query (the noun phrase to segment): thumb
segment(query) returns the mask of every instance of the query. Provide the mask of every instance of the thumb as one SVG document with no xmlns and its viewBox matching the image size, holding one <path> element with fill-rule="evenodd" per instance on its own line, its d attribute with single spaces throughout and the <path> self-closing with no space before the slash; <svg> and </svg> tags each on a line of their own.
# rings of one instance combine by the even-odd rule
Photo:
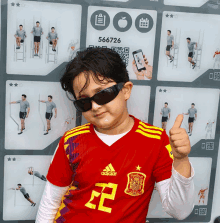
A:
<svg viewBox="0 0 220 223">
<path fill-rule="evenodd" d="M 173 128 L 180 128 L 181 124 L 182 124 L 183 118 L 184 116 L 181 114 L 180 113 L 177 117 L 173 126 Z"/>
</svg>

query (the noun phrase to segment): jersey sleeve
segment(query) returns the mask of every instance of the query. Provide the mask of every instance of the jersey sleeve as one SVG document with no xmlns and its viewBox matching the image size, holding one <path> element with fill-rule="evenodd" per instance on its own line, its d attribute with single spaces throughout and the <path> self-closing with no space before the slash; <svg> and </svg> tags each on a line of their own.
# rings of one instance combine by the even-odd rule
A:
<svg viewBox="0 0 220 223">
<path fill-rule="evenodd" d="M 170 178 L 172 174 L 172 170 L 173 158 L 172 149 L 170 144 L 168 134 L 167 136 L 166 131 L 163 131 L 161 139 L 162 141 L 161 147 L 160 149 L 158 158 L 154 166 L 153 171 L 153 175 L 155 179 L 156 183 Z"/>
<path fill-rule="evenodd" d="M 18 100 L 17 102 L 16 100 L 16 103 L 20 103 L 21 101 L 22 100 Z"/>
<path fill-rule="evenodd" d="M 28 101 L 27 104 L 27 108 L 30 108 L 30 105 Z"/>
<path fill-rule="evenodd" d="M 54 103 L 53 102 L 53 107 L 56 108 L 56 104 Z"/>
<path fill-rule="evenodd" d="M 72 170 L 68 159 L 64 148 L 64 136 L 63 136 L 60 141 L 53 157 L 51 163 L 49 167 L 48 172 L 46 177 L 49 182 L 56 186 L 58 186 L 63 187 L 71 185 L 73 172 Z"/>
<path fill-rule="evenodd" d="M 15 35 L 18 36 L 18 31 L 17 29 Z"/>
<path fill-rule="evenodd" d="M 197 109 L 195 109 L 195 114 L 197 114 Z"/>
<path fill-rule="evenodd" d="M 169 107 L 168 113 L 172 112 L 171 111 L 171 109 Z"/>
<path fill-rule="evenodd" d="M 188 115 L 190 113 L 190 109 L 188 109 Z"/>
</svg>

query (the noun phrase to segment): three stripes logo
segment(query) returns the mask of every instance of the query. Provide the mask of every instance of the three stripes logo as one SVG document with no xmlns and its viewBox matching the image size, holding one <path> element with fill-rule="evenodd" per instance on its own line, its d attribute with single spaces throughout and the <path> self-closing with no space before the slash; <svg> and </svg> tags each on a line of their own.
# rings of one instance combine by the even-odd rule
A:
<svg viewBox="0 0 220 223">
<path fill-rule="evenodd" d="M 117 171 L 116 173 L 115 171 L 111 163 L 105 167 L 105 170 L 104 168 L 102 173 L 101 171 L 101 175 L 110 176 L 116 176 L 117 175 Z"/>
</svg>

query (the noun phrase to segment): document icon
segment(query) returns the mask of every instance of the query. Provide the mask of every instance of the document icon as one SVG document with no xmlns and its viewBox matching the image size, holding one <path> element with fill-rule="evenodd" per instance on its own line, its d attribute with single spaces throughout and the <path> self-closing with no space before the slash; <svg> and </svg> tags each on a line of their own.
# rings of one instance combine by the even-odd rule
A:
<svg viewBox="0 0 220 223">
<path fill-rule="evenodd" d="M 98 26 L 105 26 L 106 18 L 106 16 L 101 14 L 100 12 L 100 14 L 95 16 L 95 25 Z"/>
</svg>

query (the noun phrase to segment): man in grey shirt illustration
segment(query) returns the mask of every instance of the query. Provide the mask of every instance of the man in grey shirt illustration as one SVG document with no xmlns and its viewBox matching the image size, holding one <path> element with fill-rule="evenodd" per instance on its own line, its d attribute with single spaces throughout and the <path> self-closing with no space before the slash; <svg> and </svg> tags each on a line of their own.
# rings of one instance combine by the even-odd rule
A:
<svg viewBox="0 0 220 223">
<path fill-rule="evenodd" d="M 20 49 L 20 43 L 23 43 L 26 37 L 27 37 L 26 32 L 27 31 L 23 30 L 23 25 L 19 25 L 19 29 L 17 29 L 15 35 L 14 35 L 16 39 L 16 45 L 17 43 L 16 49 Z"/>
<path fill-rule="evenodd" d="M 188 113 L 182 113 L 185 115 L 189 115 L 188 122 L 189 126 L 189 130 L 188 132 L 190 137 L 192 134 L 192 133 L 194 121 L 196 121 L 197 117 L 197 108 L 196 110 L 195 105 L 193 102 L 191 105 L 191 108 L 188 109 Z"/>
<path fill-rule="evenodd" d="M 191 38 L 187 37 L 189 38 L 186 38 L 187 40 L 188 52 L 189 50 L 188 57 L 188 61 L 192 64 L 192 68 L 194 69 L 196 65 L 197 64 L 193 61 L 194 51 L 194 46 L 195 44 L 197 49 L 197 42 L 191 42 Z"/>
<path fill-rule="evenodd" d="M 169 58 L 171 63 L 173 61 L 174 57 L 170 55 L 170 50 L 173 49 L 174 45 L 174 38 L 172 34 L 171 36 L 171 30 L 167 30 L 167 43 L 166 50 L 166 54 Z"/>
<path fill-rule="evenodd" d="M 55 27 L 52 27 L 51 30 L 51 32 L 49 32 L 47 37 L 46 37 L 51 45 L 52 45 L 52 50 L 55 51 L 56 51 L 57 40 L 59 39 L 58 36 L 57 32 L 55 31 Z"/>
<path fill-rule="evenodd" d="M 20 192 L 24 195 L 25 199 L 26 199 L 31 203 L 31 207 L 32 205 L 33 207 L 37 204 L 35 203 L 31 200 L 29 195 L 26 191 L 26 190 L 21 184 L 17 184 L 18 188 L 10 188 L 13 190 L 20 190 Z"/>
<path fill-rule="evenodd" d="M 43 35 L 43 30 L 41 26 L 40 27 L 40 23 L 38 20 L 36 23 L 36 26 L 34 26 L 31 32 L 32 34 L 33 32 L 34 37 L 35 55 L 33 56 L 38 56 L 40 43 L 41 39 L 41 35 Z"/>
<path fill-rule="evenodd" d="M 48 101 L 40 100 L 38 101 L 45 103 L 46 103 L 46 112 L 45 116 L 47 123 L 47 129 L 46 133 L 43 134 L 46 135 L 47 135 L 49 131 L 50 129 L 51 131 L 51 124 L 50 122 L 53 115 L 52 109 L 53 110 L 54 108 L 55 112 L 55 116 L 54 116 L 56 119 L 57 115 L 57 111 L 56 104 L 52 101 L 52 97 L 50 94 L 48 97 Z"/>
<path fill-rule="evenodd" d="M 28 118 L 30 111 L 30 105 L 28 101 L 26 99 L 27 96 L 24 94 L 22 94 L 22 100 L 15 101 L 11 102 L 8 103 L 11 104 L 15 104 L 20 103 L 20 108 L 19 117 L 21 121 L 21 132 L 17 134 L 19 134 L 19 135 L 23 133 L 23 131 L 25 128 L 25 118 Z"/>
<path fill-rule="evenodd" d="M 163 128 L 166 132 L 166 128 L 167 122 L 170 118 L 170 114 L 171 110 L 168 106 L 168 104 L 169 103 L 165 102 L 164 106 L 161 110 L 160 114 L 162 115 L 162 121 L 161 119 L 162 123 L 162 130 Z M 169 119 L 168 117 L 169 115 Z"/>
<path fill-rule="evenodd" d="M 47 181 L 46 177 L 38 172 L 39 171 L 33 171 L 32 166 L 30 169 L 29 167 L 28 174 L 33 175 L 39 178 L 44 181 Z"/>
</svg>

